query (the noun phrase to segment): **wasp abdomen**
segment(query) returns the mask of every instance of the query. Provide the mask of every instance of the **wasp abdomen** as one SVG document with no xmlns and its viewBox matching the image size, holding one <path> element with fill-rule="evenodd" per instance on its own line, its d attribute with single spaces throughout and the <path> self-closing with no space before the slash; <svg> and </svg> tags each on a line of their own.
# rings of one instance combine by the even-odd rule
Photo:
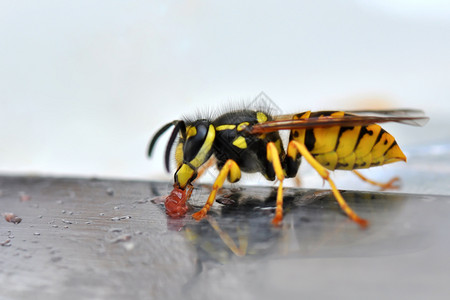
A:
<svg viewBox="0 0 450 300">
<path fill-rule="evenodd" d="M 340 169 L 347 170 L 366 168 L 382 165 L 399 161 L 406 161 L 406 157 L 397 144 L 393 136 L 376 124 L 372 124 L 367 126 L 345 126 L 319 127 L 311 129 L 295 130 L 291 131 L 291 139 L 304 144 L 319 163 L 330 170 Z M 335 112 L 325 112 L 313 113 L 315 117 L 328 117 L 341 117 L 347 114 L 341 111 Z M 293 118 L 308 118 L 313 115 L 308 112 L 297 115 Z"/>
</svg>

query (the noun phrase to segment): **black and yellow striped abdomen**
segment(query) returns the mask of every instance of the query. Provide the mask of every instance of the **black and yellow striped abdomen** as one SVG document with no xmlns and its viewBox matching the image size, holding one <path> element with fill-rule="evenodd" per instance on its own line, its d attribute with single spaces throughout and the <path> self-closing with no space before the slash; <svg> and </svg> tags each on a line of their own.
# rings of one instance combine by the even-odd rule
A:
<svg viewBox="0 0 450 300">
<path fill-rule="evenodd" d="M 296 129 L 291 131 L 290 139 L 304 144 L 318 162 L 328 169 L 333 170 L 338 169 L 349 170 L 367 168 L 391 163 L 399 161 L 406 161 L 406 157 L 397 144 L 393 136 L 376 124 L 372 124 L 365 126 L 344 126 L 320 127 L 308 129 Z M 294 115 L 293 119 L 307 119 L 311 117 L 341 117 L 345 115 L 351 115 L 340 111 L 326 111 L 313 113 L 307 112 Z"/>
</svg>

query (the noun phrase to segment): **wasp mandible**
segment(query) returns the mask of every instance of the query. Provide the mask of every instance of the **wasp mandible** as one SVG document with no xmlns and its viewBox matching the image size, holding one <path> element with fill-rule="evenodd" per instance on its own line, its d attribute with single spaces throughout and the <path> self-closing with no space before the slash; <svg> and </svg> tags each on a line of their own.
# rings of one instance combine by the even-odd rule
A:
<svg viewBox="0 0 450 300">
<path fill-rule="evenodd" d="M 186 212 L 185 202 L 190 196 L 193 188 L 192 183 L 198 176 L 200 168 L 214 156 L 219 172 L 211 192 L 203 208 L 191 216 L 197 220 L 204 218 L 214 202 L 217 192 L 223 185 L 226 179 L 233 184 L 241 179 L 241 172 L 260 173 L 269 181 L 278 180 L 275 214 L 272 221 L 273 225 L 279 225 L 283 218 L 283 183 L 285 178 L 291 178 L 296 176 L 303 157 L 330 186 L 333 194 L 341 208 L 351 220 L 363 227 L 368 226 L 368 221 L 360 217 L 350 208 L 330 177 L 329 170 L 351 170 L 363 179 L 371 182 L 355 170 L 393 163 L 399 161 L 406 161 L 406 157 L 391 134 L 376 123 L 395 122 L 417 126 L 423 126 L 428 119 L 420 110 L 407 109 L 354 111 L 322 111 L 314 112 L 308 111 L 296 114 L 272 116 L 269 112 L 261 109 L 239 109 L 224 113 L 215 118 L 176 120 L 165 125 L 153 136 L 148 149 L 149 158 L 157 140 L 170 127 L 174 127 L 166 148 L 165 157 L 165 165 L 168 172 L 171 150 L 178 137 L 175 153 L 175 158 L 177 169 L 174 175 L 174 189 L 166 199 L 166 211 L 169 215 L 177 217 Z M 288 148 L 284 147 L 278 131 L 290 130 Z M 377 184 L 383 187 L 389 187 L 392 182 L 385 184 Z"/>
</svg>

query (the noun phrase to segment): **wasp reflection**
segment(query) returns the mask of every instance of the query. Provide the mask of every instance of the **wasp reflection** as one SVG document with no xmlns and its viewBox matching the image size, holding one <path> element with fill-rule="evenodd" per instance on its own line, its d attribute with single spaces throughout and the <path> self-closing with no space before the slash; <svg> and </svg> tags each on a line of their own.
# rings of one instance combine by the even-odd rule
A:
<svg viewBox="0 0 450 300">
<path fill-rule="evenodd" d="M 188 217 L 181 219 L 167 219 L 169 229 L 182 231 L 195 249 L 201 262 L 213 261 L 219 263 L 225 263 L 234 257 L 249 256 L 291 256 L 314 257 L 358 256 L 367 255 L 366 249 L 371 249 L 371 255 L 375 255 L 377 251 L 386 253 L 386 249 L 376 248 L 380 241 L 389 237 L 382 233 L 387 224 L 394 223 L 407 195 L 403 194 L 368 192 L 342 191 L 350 205 L 372 222 L 368 229 L 359 229 L 342 213 L 331 192 L 326 190 L 286 189 L 284 200 L 284 209 L 286 216 L 281 227 L 274 227 L 270 221 L 273 216 L 275 208 L 276 190 L 271 188 L 251 187 L 243 187 L 239 189 L 223 188 L 217 200 L 222 205 L 213 207 L 209 216 L 200 222 L 195 221 Z M 193 198 L 203 198 L 210 191 L 203 185 Z M 202 206 L 200 201 L 197 205 L 194 200 L 188 214 Z"/>
</svg>

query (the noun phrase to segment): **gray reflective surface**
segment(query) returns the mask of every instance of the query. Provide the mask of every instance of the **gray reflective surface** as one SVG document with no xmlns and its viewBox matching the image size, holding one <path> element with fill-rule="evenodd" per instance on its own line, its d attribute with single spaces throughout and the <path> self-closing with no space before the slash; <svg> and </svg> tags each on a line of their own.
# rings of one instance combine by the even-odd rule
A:
<svg viewBox="0 0 450 300">
<path fill-rule="evenodd" d="M 284 297 L 293 299 L 344 296 L 348 298 L 378 299 L 382 298 L 445 299 L 450 293 L 450 240 L 448 231 L 450 227 L 450 196 L 343 191 L 343 195 L 354 210 L 372 223 L 368 229 L 362 230 L 344 216 L 328 190 L 285 189 L 285 219 L 282 228 L 274 228 L 270 224 L 273 213 L 275 190 L 269 187 L 238 187 L 223 190 L 207 219 L 197 222 L 188 218 L 173 220 L 166 217 L 160 195 L 166 195 L 171 187 L 169 183 L 71 179 L 0 177 L 1 214 L 12 212 L 23 220 L 18 224 L 7 222 L 2 216 L 0 231 L 0 299 L 129 299 L 133 297 L 144 299 L 270 299 Z M 200 208 L 209 193 L 209 186 L 198 186 L 192 197 L 193 209 Z"/>
</svg>

